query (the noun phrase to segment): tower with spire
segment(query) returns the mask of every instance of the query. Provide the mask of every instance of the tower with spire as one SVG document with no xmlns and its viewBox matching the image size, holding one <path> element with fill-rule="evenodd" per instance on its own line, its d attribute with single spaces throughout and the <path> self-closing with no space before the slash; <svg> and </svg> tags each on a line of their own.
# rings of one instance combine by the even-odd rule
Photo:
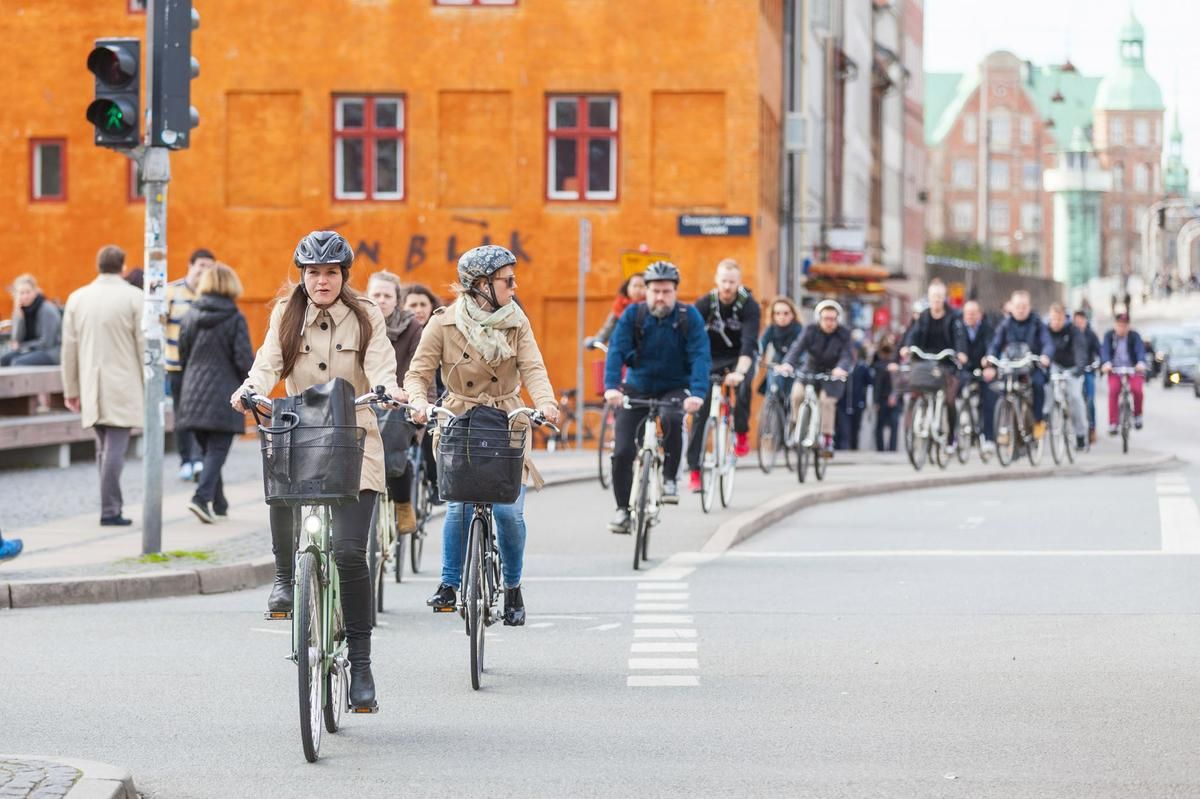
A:
<svg viewBox="0 0 1200 799">
<path fill-rule="evenodd" d="M 1178 107 L 1176 108 L 1169 142 L 1167 162 L 1164 180 L 1164 189 L 1169 197 L 1187 198 L 1189 194 L 1189 171 L 1184 161 L 1183 154 L 1183 135 L 1180 127 Z"/>
</svg>

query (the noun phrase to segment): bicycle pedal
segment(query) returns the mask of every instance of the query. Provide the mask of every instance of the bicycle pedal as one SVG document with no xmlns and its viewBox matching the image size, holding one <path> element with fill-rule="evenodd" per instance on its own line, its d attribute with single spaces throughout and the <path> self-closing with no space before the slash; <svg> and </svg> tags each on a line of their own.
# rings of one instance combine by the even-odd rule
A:
<svg viewBox="0 0 1200 799">
<path fill-rule="evenodd" d="M 433 610 L 434 613 L 452 613 L 457 611 L 457 607 L 434 607 Z"/>
<path fill-rule="evenodd" d="M 348 712 L 355 714 L 374 714 L 379 712 L 379 707 L 377 703 L 371 707 L 350 707 Z"/>
<path fill-rule="evenodd" d="M 291 611 L 285 611 L 281 612 L 273 611 L 264 612 L 264 619 L 276 621 L 289 620 L 293 618 L 293 615 Z"/>
</svg>

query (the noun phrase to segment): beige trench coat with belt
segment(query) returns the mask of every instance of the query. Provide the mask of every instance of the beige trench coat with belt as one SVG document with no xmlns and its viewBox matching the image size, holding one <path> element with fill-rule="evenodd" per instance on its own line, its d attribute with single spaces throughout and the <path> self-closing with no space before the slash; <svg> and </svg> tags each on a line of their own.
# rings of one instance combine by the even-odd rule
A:
<svg viewBox="0 0 1200 799">
<path fill-rule="evenodd" d="M 86 429 L 99 425 L 121 428 L 141 427 L 144 423 L 144 340 L 141 324 L 144 294 L 117 274 L 100 274 L 93 282 L 73 292 L 68 299 L 63 316 L 61 365 L 65 398 L 80 398 L 82 426 Z"/>
<path fill-rule="evenodd" d="M 383 317 L 377 306 L 367 298 L 360 296 L 359 300 L 367 310 L 372 329 L 370 341 L 361 343 L 358 323 L 350 308 L 339 300 L 324 310 L 308 303 L 301 340 L 301 351 L 285 384 L 287 394 L 295 395 L 312 386 L 322 384 L 339 377 L 351 382 L 357 395 L 364 395 L 380 384 L 391 394 L 398 394 L 395 352 L 387 335 Z M 286 303 L 281 300 L 272 311 L 267 334 L 243 387 L 264 394 L 269 393 L 279 381 L 283 366 L 279 329 Z M 360 490 L 385 491 L 385 474 L 383 447 L 375 414 L 370 405 L 356 409 L 357 422 L 366 430 Z M 365 347 L 365 357 L 361 369 L 358 362 L 359 350 Z"/>
<path fill-rule="evenodd" d="M 505 330 L 508 340 L 516 355 L 494 367 L 484 361 L 455 325 L 455 309 L 452 305 L 436 310 L 427 324 L 404 381 L 404 387 L 414 406 L 423 407 L 427 393 L 434 381 L 435 370 L 440 368 L 447 391 L 443 406 L 458 415 L 477 405 L 488 405 L 509 411 L 525 406 L 520 397 L 522 385 L 527 389 L 535 408 L 556 404 L 557 400 L 528 320 L 523 325 Z M 526 436 L 525 482 L 535 488 L 542 488 L 543 482 L 530 457 L 531 437 Z M 517 418 L 513 426 L 528 425 L 527 419 Z"/>
</svg>

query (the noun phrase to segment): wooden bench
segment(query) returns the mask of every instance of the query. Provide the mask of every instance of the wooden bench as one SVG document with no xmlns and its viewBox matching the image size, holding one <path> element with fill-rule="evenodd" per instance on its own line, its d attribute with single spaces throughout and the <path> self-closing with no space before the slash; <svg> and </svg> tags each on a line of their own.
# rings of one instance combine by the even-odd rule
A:
<svg viewBox="0 0 1200 799">
<path fill-rule="evenodd" d="M 17 367 L 0 369 L 0 466 L 55 466 L 66 469 L 71 463 L 73 445 L 84 458 L 84 452 L 95 440 L 93 431 L 82 427 L 80 414 L 65 410 L 62 400 L 63 387 L 60 367 L 55 366 L 40 367 Z M 38 413 L 38 395 L 51 395 L 50 411 Z M 164 417 L 166 432 L 173 430 L 173 415 L 167 402 Z M 135 429 L 137 453 L 141 455 L 143 444 L 140 430 Z"/>
</svg>

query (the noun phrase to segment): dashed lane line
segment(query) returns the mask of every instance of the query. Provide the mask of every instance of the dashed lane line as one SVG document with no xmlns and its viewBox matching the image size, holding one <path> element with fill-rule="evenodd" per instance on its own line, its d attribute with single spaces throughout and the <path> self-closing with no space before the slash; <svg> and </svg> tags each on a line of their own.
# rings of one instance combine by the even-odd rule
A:
<svg viewBox="0 0 1200 799">
<path fill-rule="evenodd" d="M 1165 554 L 1200 554 L 1200 513 L 1185 476 L 1178 472 L 1160 474 L 1156 478 L 1161 536 L 1161 551 Z"/>
</svg>

